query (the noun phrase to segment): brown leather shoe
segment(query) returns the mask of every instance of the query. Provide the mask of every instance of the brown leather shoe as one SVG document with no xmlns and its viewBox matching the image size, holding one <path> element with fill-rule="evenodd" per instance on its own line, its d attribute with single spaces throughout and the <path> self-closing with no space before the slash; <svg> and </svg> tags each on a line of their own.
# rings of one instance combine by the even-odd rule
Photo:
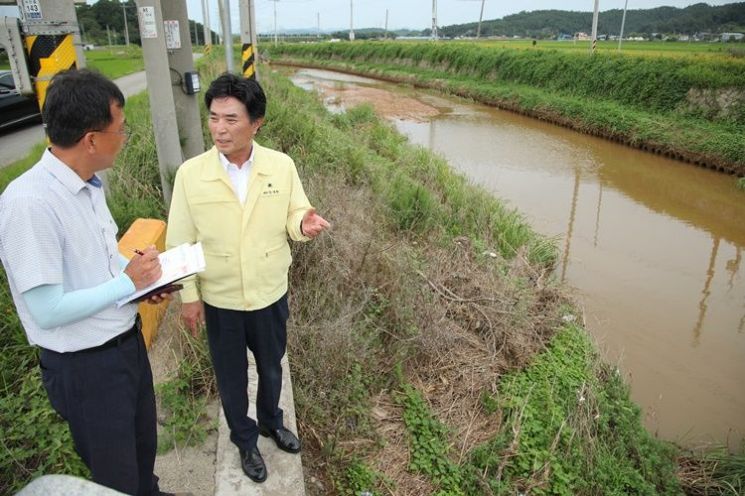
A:
<svg viewBox="0 0 745 496">
<path fill-rule="evenodd" d="M 263 436 L 272 438 L 280 449 L 286 452 L 293 453 L 297 453 L 301 451 L 301 444 L 299 439 L 290 431 L 283 427 L 275 429 L 271 429 L 260 428 L 260 434 Z"/>
<path fill-rule="evenodd" d="M 259 483 L 264 482 L 267 478 L 267 470 L 263 459 L 257 447 L 255 447 L 250 451 L 239 450 L 242 468 L 245 474 L 253 481 Z"/>
</svg>

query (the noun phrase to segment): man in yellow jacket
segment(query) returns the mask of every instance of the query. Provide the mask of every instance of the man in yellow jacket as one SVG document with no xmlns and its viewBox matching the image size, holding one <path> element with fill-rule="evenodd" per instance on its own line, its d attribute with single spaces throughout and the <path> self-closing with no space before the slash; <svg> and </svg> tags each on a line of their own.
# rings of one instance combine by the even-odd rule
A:
<svg viewBox="0 0 745 496">
<path fill-rule="evenodd" d="M 287 155 L 258 145 L 252 140 L 264 121 L 266 98 L 258 82 L 225 73 L 212 82 L 204 97 L 209 112 L 209 127 L 215 147 L 185 162 L 177 172 L 168 220 L 167 243 L 169 248 L 185 243 L 202 242 L 207 270 L 185 281 L 181 292 L 183 320 L 195 336 L 202 323 L 206 324 L 209 346 L 222 404 L 233 442 L 239 449 L 242 467 L 247 476 L 256 482 L 263 482 L 267 476 L 265 464 L 256 444 L 259 434 L 273 438 L 279 448 L 295 454 L 302 448 L 297 437 L 283 426 L 283 411 L 278 407 L 282 378 L 281 360 L 286 348 L 286 321 L 289 315 L 287 298 L 288 274 L 291 258 L 287 236 L 296 241 L 307 241 L 329 227 L 329 223 L 314 211 L 305 194 L 293 161 Z M 257 421 L 248 417 L 247 373 L 247 347 L 253 353 L 258 371 Z"/>
</svg>

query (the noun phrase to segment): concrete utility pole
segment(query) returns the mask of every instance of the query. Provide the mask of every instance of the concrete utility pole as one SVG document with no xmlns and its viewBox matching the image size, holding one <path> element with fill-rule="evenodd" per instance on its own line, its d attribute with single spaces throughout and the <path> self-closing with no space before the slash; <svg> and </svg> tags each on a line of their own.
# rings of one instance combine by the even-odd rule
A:
<svg viewBox="0 0 745 496">
<path fill-rule="evenodd" d="M 486 0 L 482 0 L 481 5 L 481 7 L 479 21 L 477 29 L 477 34 L 476 36 L 478 40 L 480 38 L 481 28 L 483 16 L 485 1 Z"/>
<path fill-rule="evenodd" d="M 274 7 L 273 11 L 274 17 L 274 32 L 273 43 L 275 47 L 276 47 L 278 43 L 277 24 L 277 2 L 280 0 L 270 0 L 273 1 Z"/>
<path fill-rule="evenodd" d="M 199 45 L 198 31 L 197 24 L 196 20 L 194 20 L 194 35 L 195 41 L 194 45 L 197 46 Z"/>
<path fill-rule="evenodd" d="M 166 49 L 165 32 L 161 7 L 161 0 L 136 0 L 138 11 L 140 34 L 145 65 L 147 83 L 156 148 L 160 171 L 161 185 L 166 206 L 170 205 L 172 193 L 172 180 L 184 157 L 180 145 L 178 125 L 171 75 Z"/>
<path fill-rule="evenodd" d="M 432 0 L 432 39 L 436 41 L 438 39 L 437 26 L 437 2 L 436 0 Z"/>
<path fill-rule="evenodd" d="M 220 14 L 222 26 L 222 36 L 225 49 L 227 71 L 231 73 L 234 72 L 232 37 L 232 32 L 230 14 L 230 4 L 229 0 L 219 0 Z"/>
<path fill-rule="evenodd" d="M 387 39 L 388 25 L 389 14 L 389 10 L 387 8 L 386 11 L 385 22 L 384 35 L 384 39 Z"/>
<path fill-rule="evenodd" d="M 594 54 L 596 50 L 597 40 L 597 32 L 599 9 L 599 0 L 594 0 L 594 10 L 592 27 L 591 46 L 591 54 Z"/>
<path fill-rule="evenodd" d="M 353 0 L 350 0 L 350 24 L 349 39 L 350 41 L 354 41 L 355 37 L 353 26 Z"/>
<path fill-rule="evenodd" d="M 203 37 L 206 45 L 211 47 L 212 43 L 211 28 L 210 24 L 209 11 L 209 0 L 202 0 L 203 22 Z"/>
<path fill-rule="evenodd" d="M 130 44 L 130 40 L 129 36 L 128 25 L 126 9 L 126 4 L 122 4 L 122 9 L 124 21 L 125 35 L 125 45 L 128 47 Z"/>
<path fill-rule="evenodd" d="M 240 20 L 241 32 L 242 54 L 241 53 L 242 66 L 241 71 L 243 76 L 247 78 L 258 79 L 258 75 L 256 69 L 256 60 L 258 57 L 258 47 L 256 34 L 254 0 L 240 0 Z"/>
<path fill-rule="evenodd" d="M 621 49 L 624 32 L 625 22 L 627 10 L 628 2 L 628 0 L 625 1 L 625 2 L 623 14 L 622 18 L 622 22 L 620 30 L 619 39 L 618 50 L 620 53 Z"/>
<path fill-rule="evenodd" d="M 320 20 L 320 12 L 317 12 L 317 36 L 319 39 L 321 35 Z"/>
<path fill-rule="evenodd" d="M 186 72 L 194 72 L 193 52 L 190 34 L 186 0 L 167 0 L 162 3 L 162 14 L 167 27 L 165 39 L 168 59 L 168 65 L 171 71 L 171 89 L 175 105 L 181 149 L 184 159 L 188 159 L 202 153 L 204 149 L 204 145 L 199 108 L 199 99 L 200 93 L 186 94 L 186 84 L 184 80 Z"/>
</svg>

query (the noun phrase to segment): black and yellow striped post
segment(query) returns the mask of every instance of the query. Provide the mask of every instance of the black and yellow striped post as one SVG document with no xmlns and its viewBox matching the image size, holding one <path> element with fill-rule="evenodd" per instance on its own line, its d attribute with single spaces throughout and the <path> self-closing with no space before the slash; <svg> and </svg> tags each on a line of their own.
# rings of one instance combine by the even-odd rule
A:
<svg viewBox="0 0 745 496">
<path fill-rule="evenodd" d="M 242 74 L 245 78 L 252 79 L 256 79 L 255 56 L 253 46 L 251 43 L 244 43 L 242 46 Z"/>
<path fill-rule="evenodd" d="M 54 75 L 62 71 L 78 67 L 75 47 L 73 41 L 73 34 L 51 34 L 29 35 L 24 39 L 28 56 L 29 73 L 34 82 L 40 109 L 42 108 L 45 100 L 47 86 Z"/>
</svg>

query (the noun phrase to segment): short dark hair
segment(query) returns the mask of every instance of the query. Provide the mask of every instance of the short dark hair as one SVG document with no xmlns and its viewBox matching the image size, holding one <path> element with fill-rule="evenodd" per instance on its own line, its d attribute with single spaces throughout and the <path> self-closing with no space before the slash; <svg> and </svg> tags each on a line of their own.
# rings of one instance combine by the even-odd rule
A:
<svg viewBox="0 0 745 496">
<path fill-rule="evenodd" d="M 252 79 L 243 78 L 231 73 L 226 72 L 221 75 L 212 82 L 205 94 L 205 103 L 208 110 L 213 100 L 217 98 L 233 97 L 242 102 L 245 106 L 251 122 L 264 117 L 266 109 L 266 97 L 264 92 L 259 83 Z"/>
<path fill-rule="evenodd" d="M 88 131 L 101 130 L 111 124 L 113 118 L 110 107 L 113 102 L 123 108 L 125 103 L 124 95 L 114 83 L 99 73 L 84 69 L 73 69 L 55 74 L 48 87 L 42 113 L 47 135 L 51 143 L 64 148 L 73 147 Z"/>
</svg>

